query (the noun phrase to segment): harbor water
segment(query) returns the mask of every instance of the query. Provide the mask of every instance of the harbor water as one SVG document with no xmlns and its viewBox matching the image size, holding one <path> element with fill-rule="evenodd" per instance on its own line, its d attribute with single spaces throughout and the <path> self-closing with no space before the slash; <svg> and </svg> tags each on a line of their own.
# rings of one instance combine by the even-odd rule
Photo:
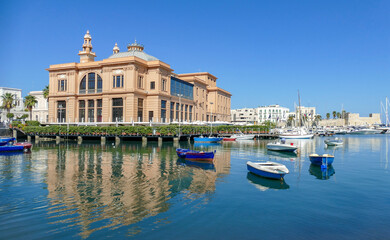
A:
<svg viewBox="0 0 390 240">
<path fill-rule="evenodd" d="M 100 239 L 104 238 L 121 239 L 125 238 L 142 239 L 390 239 L 390 179 L 389 162 L 390 134 L 357 136 L 347 135 L 341 136 L 345 145 L 336 147 L 326 147 L 323 136 L 308 140 L 291 140 L 301 150 L 297 155 L 266 151 L 268 140 L 229 142 L 218 144 L 197 144 L 164 142 L 160 145 L 156 142 L 141 143 L 135 142 L 123 142 L 117 146 L 109 142 L 103 146 L 98 142 L 85 142 L 80 145 L 72 142 L 56 144 L 52 142 L 42 142 L 35 144 L 31 153 L 0 154 L 0 239 Z M 246 161 L 272 161 L 284 164 L 290 171 L 283 181 L 266 179 L 247 172 Z M 213 164 L 179 160 L 175 151 L 176 147 L 209 150 L 217 150 Z M 327 153 L 335 155 L 334 163 L 325 170 L 320 167 L 311 165 L 308 155 L 312 153 Z"/>
</svg>

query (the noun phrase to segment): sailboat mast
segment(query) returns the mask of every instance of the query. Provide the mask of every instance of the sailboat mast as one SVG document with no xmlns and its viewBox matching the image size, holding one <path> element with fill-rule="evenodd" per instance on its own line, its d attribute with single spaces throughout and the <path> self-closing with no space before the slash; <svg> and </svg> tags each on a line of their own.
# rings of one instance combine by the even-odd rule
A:
<svg viewBox="0 0 390 240">
<path fill-rule="evenodd" d="M 388 101 L 389 103 L 387 96 L 386 99 L 386 108 L 385 109 L 386 123 L 387 128 L 389 126 L 389 122 L 388 109 Z"/>
<path fill-rule="evenodd" d="M 298 89 L 298 100 L 299 108 L 298 106 L 299 111 L 298 109 L 299 115 L 299 119 L 298 117 L 299 123 L 299 127 L 302 127 L 301 118 L 301 111 L 300 98 L 300 94 Z"/>
</svg>

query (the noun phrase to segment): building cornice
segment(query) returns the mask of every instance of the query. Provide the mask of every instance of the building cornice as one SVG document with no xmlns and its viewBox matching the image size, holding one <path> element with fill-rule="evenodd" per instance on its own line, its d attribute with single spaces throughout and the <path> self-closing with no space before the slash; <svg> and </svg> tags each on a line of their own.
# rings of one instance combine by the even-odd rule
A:
<svg viewBox="0 0 390 240">
<path fill-rule="evenodd" d="M 211 92 L 214 91 L 218 91 L 226 94 L 230 96 L 231 96 L 233 95 L 229 92 L 225 90 L 218 87 L 207 87 L 207 90 Z"/>
<path fill-rule="evenodd" d="M 213 75 L 207 72 L 198 72 L 196 73 L 188 73 L 178 74 L 179 77 L 183 77 L 196 76 L 203 75 L 207 75 L 215 79 L 216 79 L 218 78 Z"/>
</svg>

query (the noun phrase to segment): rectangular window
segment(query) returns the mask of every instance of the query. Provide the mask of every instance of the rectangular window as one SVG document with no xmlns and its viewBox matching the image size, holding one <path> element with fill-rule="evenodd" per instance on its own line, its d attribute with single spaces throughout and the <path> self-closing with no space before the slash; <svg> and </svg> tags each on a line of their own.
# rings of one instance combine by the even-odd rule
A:
<svg viewBox="0 0 390 240">
<path fill-rule="evenodd" d="M 175 104 L 176 103 L 172 102 L 170 104 L 170 121 L 172 122 L 174 119 L 174 110 Z"/>
<path fill-rule="evenodd" d="M 188 110 L 188 105 L 185 105 L 185 112 L 184 117 L 185 115 L 185 121 L 187 121 L 187 118 L 188 114 L 187 116 Z"/>
<path fill-rule="evenodd" d="M 163 79 L 162 82 L 162 91 L 166 91 L 166 79 Z"/>
<path fill-rule="evenodd" d="M 115 122 L 122 122 L 123 120 L 123 99 L 121 98 L 113 98 L 112 101 L 112 121 Z"/>
<path fill-rule="evenodd" d="M 142 98 L 138 98 L 138 107 L 137 114 L 137 118 L 139 122 L 143 122 L 143 100 Z"/>
<path fill-rule="evenodd" d="M 166 121 L 166 105 L 167 101 L 163 100 L 161 100 L 161 122 L 165 123 Z"/>
<path fill-rule="evenodd" d="M 57 121 L 60 122 L 65 122 L 66 118 L 66 102 L 64 101 L 58 101 L 57 104 Z"/>
<path fill-rule="evenodd" d="M 192 119 L 192 112 L 193 106 L 189 106 L 189 120 L 191 123 Z"/>
<path fill-rule="evenodd" d="M 149 111 L 149 122 L 153 122 L 153 111 Z"/>
<path fill-rule="evenodd" d="M 79 103 L 79 122 L 84 122 L 85 120 L 85 102 L 84 100 L 80 100 Z"/>
<path fill-rule="evenodd" d="M 180 121 L 180 120 L 179 117 L 180 119 L 179 108 L 179 103 L 176 103 L 176 121 Z"/>
<path fill-rule="evenodd" d="M 96 116 L 97 122 L 102 122 L 102 99 L 98 99 L 96 104 L 97 106 L 96 112 Z"/>
<path fill-rule="evenodd" d="M 88 100 L 88 118 L 89 122 L 94 122 L 94 100 Z"/>
<path fill-rule="evenodd" d="M 143 76 L 138 76 L 138 85 L 137 83 L 138 88 L 143 88 Z"/>
<path fill-rule="evenodd" d="M 113 76 L 113 88 L 122 88 L 124 84 L 124 76 L 122 75 L 116 75 L 118 76 Z"/>
<path fill-rule="evenodd" d="M 58 91 L 66 91 L 67 89 L 67 80 L 58 80 Z"/>
<path fill-rule="evenodd" d="M 180 114 L 180 120 L 183 121 L 183 114 L 184 110 L 183 112 L 184 108 L 184 104 L 181 105 Z"/>
</svg>

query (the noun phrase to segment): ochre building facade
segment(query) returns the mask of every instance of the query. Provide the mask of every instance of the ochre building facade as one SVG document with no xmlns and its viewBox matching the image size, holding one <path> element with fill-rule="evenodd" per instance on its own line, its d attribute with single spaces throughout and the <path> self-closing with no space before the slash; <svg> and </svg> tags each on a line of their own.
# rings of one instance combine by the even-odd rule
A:
<svg viewBox="0 0 390 240">
<path fill-rule="evenodd" d="M 207 121 L 230 121 L 231 94 L 225 90 L 216 86 L 217 77 L 207 72 L 183 74 L 175 74 L 169 65 L 154 57 L 145 53 L 143 45 L 136 42 L 127 46 L 127 51 L 121 52 L 116 43 L 113 49 L 113 54 L 109 57 L 100 61 L 95 61 L 96 54 L 92 51 L 91 36 L 88 31 L 84 38 L 84 42 L 79 53 L 81 63 L 69 63 L 52 65 L 48 68 L 49 74 L 49 122 L 54 123 L 62 122 L 77 123 L 83 122 L 87 123 L 140 122 L 156 122 L 161 123 Z"/>
</svg>

